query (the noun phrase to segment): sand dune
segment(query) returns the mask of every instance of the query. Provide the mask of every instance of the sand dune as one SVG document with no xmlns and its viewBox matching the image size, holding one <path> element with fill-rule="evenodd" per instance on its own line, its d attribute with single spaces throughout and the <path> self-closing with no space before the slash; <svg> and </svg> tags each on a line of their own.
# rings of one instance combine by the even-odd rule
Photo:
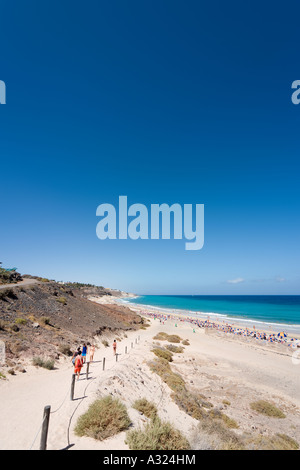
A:
<svg viewBox="0 0 300 470">
<path fill-rule="evenodd" d="M 102 344 L 96 352 L 95 361 L 90 368 L 90 379 L 86 381 L 84 369 L 80 381 L 75 384 L 75 401 L 70 401 L 70 384 L 73 370 L 69 362 L 62 362 L 54 372 L 28 366 L 26 374 L 20 374 L 0 383 L 0 449 L 38 449 L 40 437 L 39 433 L 44 405 L 51 405 L 51 411 L 48 441 L 48 449 L 65 449 L 128 449 L 125 443 L 125 432 L 102 442 L 75 436 L 73 430 L 77 419 L 97 397 L 110 394 L 121 399 L 126 406 L 134 427 L 143 426 L 147 419 L 132 408 L 132 403 L 138 398 L 144 397 L 156 403 L 161 418 L 171 422 L 184 433 L 191 442 L 198 422 L 178 408 L 171 398 L 171 390 L 159 377 L 151 372 L 148 365 L 149 360 L 155 356 L 151 352 L 153 345 L 153 337 L 160 331 L 177 334 L 190 341 L 190 346 L 186 346 L 183 353 L 174 355 L 172 369 L 182 375 L 190 390 L 203 394 L 217 409 L 225 409 L 227 415 L 238 422 L 240 433 L 246 431 L 264 434 L 283 432 L 300 442 L 300 437 L 298 425 L 300 416 L 299 381 L 299 366 L 292 364 L 290 352 L 283 350 L 279 353 L 255 343 L 232 340 L 225 336 L 213 334 L 202 329 L 193 331 L 189 324 L 180 322 L 176 328 L 173 320 L 161 325 L 158 320 L 151 320 L 151 325 L 148 329 L 127 333 L 128 337 L 118 343 L 118 363 L 114 357 L 111 348 L 105 348 Z M 281 420 L 265 417 L 251 410 L 250 403 L 260 398 L 272 401 L 286 414 L 286 418 Z M 102 370 L 102 358 L 106 356 L 106 371 Z M 222 404 L 225 399 L 231 406 Z M 126 345 L 129 354 L 124 354 Z M 108 336 L 108 341 L 112 342 L 113 338 Z M 138 344 L 134 342 L 140 336 Z"/>
</svg>

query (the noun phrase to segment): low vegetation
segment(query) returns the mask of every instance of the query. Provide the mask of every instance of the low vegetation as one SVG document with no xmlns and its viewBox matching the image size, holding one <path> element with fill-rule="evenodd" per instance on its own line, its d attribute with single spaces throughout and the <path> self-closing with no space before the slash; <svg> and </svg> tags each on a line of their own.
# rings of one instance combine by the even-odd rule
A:
<svg viewBox="0 0 300 470">
<path fill-rule="evenodd" d="M 183 378 L 178 374 L 173 372 L 170 366 L 169 361 L 163 358 L 155 358 L 149 365 L 151 370 L 155 373 L 160 376 L 163 381 L 175 392 L 185 391 L 185 382 Z"/>
<path fill-rule="evenodd" d="M 157 408 L 155 404 L 150 402 L 145 398 L 142 398 L 137 400 L 133 403 L 132 407 L 140 412 L 149 418 L 154 418 L 157 414 Z"/>
<path fill-rule="evenodd" d="M 179 430 L 176 429 L 168 422 L 161 421 L 157 416 L 145 425 L 144 429 L 133 430 L 127 433 L 126 440 L 125 442 L 131 450 L 188 450 L 191 448 L 188 441 Z"/>
<path fill-rule="evenodd" d="M 271 403 L 267 401 L 263 400 L 259 400 L 250 404 L 251 409 L 261 414 L 265 415 L 269 417 L 279 418 L 282 419 L 286 417 L 284 413 L 281 410 Z"/>
<path fill-rule="evenodd" d="M 175 353 L 179 354 L 184 352 L 184 348 L 181 346 L 177 346 L 173 344 L 169 344 L 171 345 L 167 345 L 166 348 L 167 350 L 173 352 L 171 353 Z"/>
<path fill-rule="evenodd" d="M 245 450 L 245 444 L 243 438 L 230 429 L 222 419 L 207 413 L 203 417 L 199 422 L 199 424 L 193 440 L 193 449 L 198 449 L 230 450 Z"/>
<path fill-rule="evenodd" d="M 173 399 L 179 408 L 192 417 L 198 420 L 205 418 L 207 412 L 206 412 L 205 408 L 211 408 L 213 405 L 209 402 L 201 395 L 192 393 L 185 389 L 186 390 L 178 392 L 172 395 Z"/>
<path fill-rule="evenodd" d="M 57 298 L 57 302 L 61 303 L 61 304 L 65 305 L 67 304 L 67 300 L 66 298 L 62 296 L 62 297 Z"/>
<path fill-rule="evenodd" d="M 32 361 L 33 365 L 39 367 L 46 368 L 44 369 L 52 370 L 54 369 L 55 361 L 51 359 L 45 359 L 38 356 L 37 356 L 32 359 Z"/>
<path fill-rule="evenodd" d="M 25 325 L 27 324 L 27 320 L 23 318 L 17 318 L 15 321 L 16 324 L 19 325 Z"/>
<path fill-rule="evenodd" d="M 16 297 L 13 291 L 14 290 L 10 288 L 0 289 L 0 300 L 6 300 L 8 298 L 14 298 Z"/>
<path fill-rule="evenodd" d="M 114 399 L 110 396 L 105 397 L 97 400 L 91 405 L 86 413 L 79 417 L 74 431 L 76 435 L 91 437 L 101 441 L 117 434 L 122 431 L 127 430 L 131 423 L 125 406 L 118 399 Z"/>
<path fill-rule="evenodd" d="M 164 332 L 160 332 L 152 339 L 160 341 L 167 341 L 173 343 L 179 343 L 181 342 L 181 338 L 177 335 L 170 335 Z"/>
<path fill-rule="evenodd" d="M 168 362 L 172 362 L 173 360 L 172 356 L 174 355 L 169 351 L 165 349 L 156 347 L 158 348 L 153 349 L 152 351 L 156 356 L 164 359 L 168 361 Z"/>
</svg>

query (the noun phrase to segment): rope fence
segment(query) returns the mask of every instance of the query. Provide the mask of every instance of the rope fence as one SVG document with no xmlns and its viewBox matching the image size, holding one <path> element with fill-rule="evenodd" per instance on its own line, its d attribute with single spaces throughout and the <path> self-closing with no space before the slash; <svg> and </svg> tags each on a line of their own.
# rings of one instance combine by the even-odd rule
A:
<svg viewBox="0 0 300 470">
<path fill-rule="evenodd" d="M 47 442 L 49 427 L 50 420 L 50 416 L 58 412 L 63 406 L 66 401 L 68 396 L 70 397 L 70 401 L 74 401 L 74 397 L 76 388 L 75 385 L 75 380 L 76 376 L 73 372 L 71 379 L 71 385 L 68 390 L 61 403 L 55 411 L 51 411 L 51 406 L 48 405 L 44 407 L 43 417 L 42 422 L 36 433 L 33 441 L 28 450 L 32 450 L 33 447 L 39 435 L 40 435 L 40 445 L 39 450 L 47 450 Z M 85 380 L 90 380 L 87 384 L 84 390 L 83 397 L 82 397 L 70 416 L 67 431 L 67 440 L 68 444 L 67 448 L 70 447 L 70 428 L 73 417 L 78 408 L 86 396 L 86 391 L 89 386 L 97 377 L 89 377 L 90 370 L 90 366 L 94 361 L 89 361 L 84 364 L 86 365 Z M 119 358 L 123 354 L 117 353 L 115 355 L 115 360 L 113 363 L 112 367 L 106 368 L 106 357 L 104 357 L 99 361 L 94 362 L 102 362 L 102 371 L 108 370 L 109 371 L 115 368 L 118 362 L 122 362 L 128 358 L 134 349 L 134 343 L 131 341 L 131 348 L 125 347 L 125 353 L 123 357 Z M 141 340 L 139 335 L 135 340 L 136 345 Z"/>
</svg>

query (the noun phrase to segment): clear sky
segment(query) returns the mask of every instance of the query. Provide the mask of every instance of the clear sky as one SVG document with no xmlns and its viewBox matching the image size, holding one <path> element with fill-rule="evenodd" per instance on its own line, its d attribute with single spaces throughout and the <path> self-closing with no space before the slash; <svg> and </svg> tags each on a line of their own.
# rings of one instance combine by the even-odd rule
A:
<svg viewBox="0 0 300 470">
<path fill-rule="evenodd" d="M 300 217 L 300 107 L 291 103 L 291 83 L 300 78 L 299 39 L 299 1 L 272 2 L 210 1 L 116 1 L 17 0 L 1 2 L 1 45 L 0 78 L 7 86 L 7 105 L 0 105 L 1 210 L 0 259 L 6 267 L 18 267 L 19 271 L 61 280 L 82 281 L 138 293 L 197 294 L 300 294 Z M 99 240 L 96 236 L 96 207 L 103 203 L 117 204 L 119 195 L 127 195 L 129 203 L 205 204 L 205 244 L 201 251 L 185 251 L 184 240 Z"/>
</svg>

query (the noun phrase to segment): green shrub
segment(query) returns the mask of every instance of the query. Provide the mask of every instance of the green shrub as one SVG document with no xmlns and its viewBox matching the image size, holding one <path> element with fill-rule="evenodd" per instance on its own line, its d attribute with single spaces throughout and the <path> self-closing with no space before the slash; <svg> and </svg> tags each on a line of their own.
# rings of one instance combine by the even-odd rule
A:
<svg viewBox="0 0 300 470">
<path fill-rule="evenodd" d="M 132 407 L 136 409 L 140 412 L 144 414 L 146 417 L 151 418 L 155 417 L 157 414 L 157 408 L 155 404 L 150 402 L 145 398 L 144 398 L 136 400 L 133 404 Z"/>
<path fill-rule="evenodd" d="M 154 340 L 163 341 L 167 341 L 173 343 L 180 343 L 181 339 L 178 335 L 170 335 L 164 332 L 160 332 L 154 337 L 153 338 Z"/>
<path fill-rule="evenodd" d="M 279 409 L 271 403 L 268 402 L 264 400 L 259 400 L 250 404 L 251 409 L 267 416 L 272 417 L 278 418 L 282 419 L 286 417 L 284 413 Z"/>
<path fill-rule="evenodd" d="M 17 318 L 15 321 L 16 324 L 21 325 L 25 325 L 27 324 L 27 320 L 22 318 Z"/>
<path fill-rule="evenodd" d="M 172 353 L 171 352 L 164 349 L 158 348 L 156 348 L 151 351 L 158 357 L 160 357 L 167 360 L 168 362 L 172 362 L 173 361 L 172 357 Z"/>
<path fill-rule="evenodd" d="M 44 368 L 49 370 L 53 370 L 54 369 L 55 361 L 50 359 L 44 359 L 40 357 L 36 356 L 37 357 L 34 357 L 32 361 L 35 366 Z"/>
<path fill-rule="evenodd" d="M 207 411 L 203 408 L 210 408 L 214 405 L 204 399 L 201 395 L 192 393 L 186 390 L 175 393 L 171 395 L 173 399 L 179 408 L 189 415 L 198 420 L 205 418 L 207 415 Z"/>
<path fill-rule="evenodd" d="M 167 334 L 163 332 L 159 332 L 155 337 L 152 338 L 155 340 L 164 341 L 168 335 Z"/>
<path fill-rule="evenodd" d="M 146 424 L 145 429 L 133 430 L 127 433 L 126 440 L 125 442 L 131 450 L 190 450 L 190 445 L 187 439 L 183 436 L 181 432 L 176 429 L 168 422 L 163 422 L 157 417 Z"/>
<path fill-rule="evenodd" d="M 57 297 L 57 302 L 62 303 L 60 304 L 66 305 L 67 303 L 67 299 L 64 297 L 59 297 L 58 299 Z"/>
<path fill-rule="evenodd" d="M 157 358 L 149 364 L 150 369 L 155 373 L 160 376 L 163 381 L 175 392 L 185 390 L 185 383 L 183 379 L 180 375 L 173 372 L 167 360 L 162 358 Z"/>
<path fill-rule="evenodd" d="M 127 429 L 131 423 L 125 406 L 118 399 L 114 399 L 110 395 L 97 400 L 91 405 L 86 413 L 79 417 L 74 431 L 77 436 L 86 436 L 94 438 L 94 439 L 103 440 Z"/>
</svg>

